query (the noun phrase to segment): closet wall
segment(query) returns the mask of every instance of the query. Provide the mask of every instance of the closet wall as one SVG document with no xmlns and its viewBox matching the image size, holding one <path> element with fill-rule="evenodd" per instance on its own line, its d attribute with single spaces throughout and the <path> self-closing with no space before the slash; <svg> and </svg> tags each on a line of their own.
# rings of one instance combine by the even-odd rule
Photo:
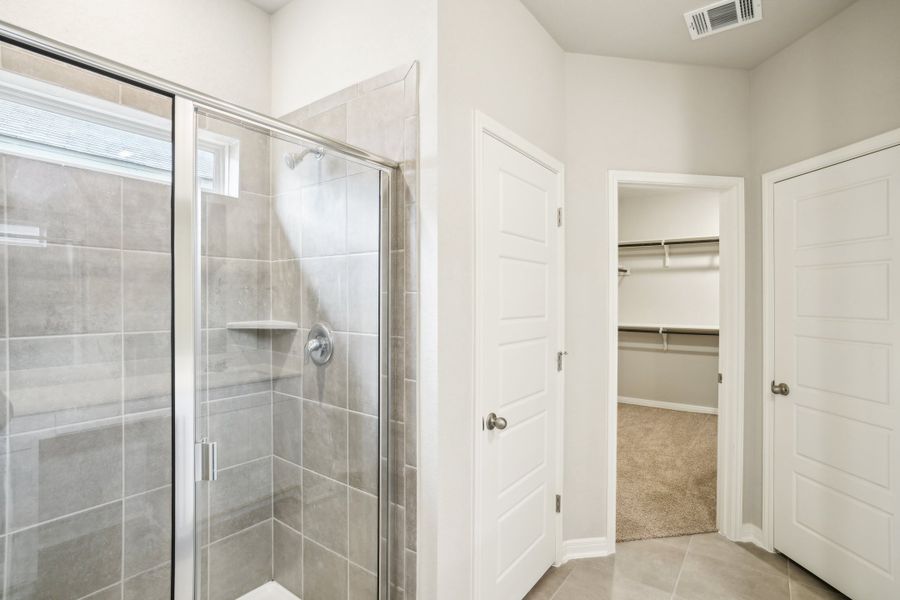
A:
<svg viewBox="0 0 900 600">
<path fill-rule="evenodd" d="M 718 244 L 699 244 L 669 247 L 669 263 L 666 267 L 662 247 L 619 249 L 619 264 L 630 272 L 619 276 L 619 326 L 718 327 L 719 293 Z M 717 408 L 718 337 L 668 334 L 666 347 L 660 334 L 619 332 L 619 398 L 625 401 L 676 403 L 708 411 Z M 628 185 L 619 189 L 619 243 L 643 240 L 676 240 L 680 238 L 715 237 L 719 236 L 719 193 L 714 191 L 660 186 L 640 186 Z"/>
</svg>

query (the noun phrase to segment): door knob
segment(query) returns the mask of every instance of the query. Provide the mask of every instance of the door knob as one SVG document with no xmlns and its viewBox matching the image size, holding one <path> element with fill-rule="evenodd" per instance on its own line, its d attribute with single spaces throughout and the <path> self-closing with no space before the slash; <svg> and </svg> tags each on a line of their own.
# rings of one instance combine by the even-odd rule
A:
<svg viewBox="0 0 900 600">
<path fill-rule="evenodd" d="M 786 396 L 790 394 L 790 389 L 787 383 L 779 383 L 777 384 L 773 381 L 771 384 L 771 390 L 773 394 L 782 395 Z"/>
<path fill-rule="evenodd" d="M 498 417 L 495 413 L 491 412 L 488 416 L 486 424 L 488 430 L 495 430 L 493 429 L 503 430 L 507 427 L 508 423 L 506 419 L 502 417 Z"/>
</svg>

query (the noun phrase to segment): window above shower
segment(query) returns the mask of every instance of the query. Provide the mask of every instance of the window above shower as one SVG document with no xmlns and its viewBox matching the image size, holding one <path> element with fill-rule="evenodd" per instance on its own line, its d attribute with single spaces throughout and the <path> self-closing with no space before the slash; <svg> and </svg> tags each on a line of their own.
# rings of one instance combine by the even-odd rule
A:
<svg viewBox="0 0 900 600">
<path fill-rule="evenodd" d="M 171 181 L 172 162 L 171 137 L 171 116 L 158 115 L 6 71 L 0 71 L 0 153 L 139 179 L 164 183 Z M 239 164 L 240 140 L 204 131 L 198 140 L 197 165 L 198 182 L 202 190 L 235 196 L 238 184 L 234 165 Z"/>
</svg>

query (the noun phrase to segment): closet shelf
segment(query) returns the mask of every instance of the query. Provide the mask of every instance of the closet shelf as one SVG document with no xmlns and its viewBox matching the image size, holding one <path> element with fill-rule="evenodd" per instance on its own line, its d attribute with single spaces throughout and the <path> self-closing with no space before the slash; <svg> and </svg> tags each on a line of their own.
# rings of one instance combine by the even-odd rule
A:
<svg viewBox="0 0 900 600">
<path fill-rule="evenodd" d="M 717 244 L 721 239 L 717 236 L 710 236 L 706 237 L 685 237 L 666 239 L 641 240 L 619 241 L 618 248 L 633 248 L 662 247 L 678 245 L 699 244 Z"/>
<path fill-rule="evenodd" d="M 228 329 L 243 330 L 253 329 L 258 330 L 295 330 L 299 329 L 298 323 L 294 322 L 275 320 L 257 320 L 255 321 L 246 321 L 228 322 L 226 326 Z"/>
<path fill-rule="evenodd" d="M 624 332 L 654 333 L 659 334 L 671 334 L 702 335 L 717 336 L 720 330 L 716 327 L 702 326 L 681 326 L 657 324 L 619 324 L 618 330 Z"/>
</svg>

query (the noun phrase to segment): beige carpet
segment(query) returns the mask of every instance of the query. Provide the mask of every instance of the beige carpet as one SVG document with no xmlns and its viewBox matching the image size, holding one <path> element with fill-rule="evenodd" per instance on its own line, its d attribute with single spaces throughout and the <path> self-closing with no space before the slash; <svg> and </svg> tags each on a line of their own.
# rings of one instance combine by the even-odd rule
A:
<svg viewBox="0 0 900 600">
<path fill-rule="evenodd" d="M 617 516 L 617 542 L 675 536 L 716 531 L 716 466 L 717 416 L 645 407 L 619 403 L 618 409 Z"/>
</svg>

